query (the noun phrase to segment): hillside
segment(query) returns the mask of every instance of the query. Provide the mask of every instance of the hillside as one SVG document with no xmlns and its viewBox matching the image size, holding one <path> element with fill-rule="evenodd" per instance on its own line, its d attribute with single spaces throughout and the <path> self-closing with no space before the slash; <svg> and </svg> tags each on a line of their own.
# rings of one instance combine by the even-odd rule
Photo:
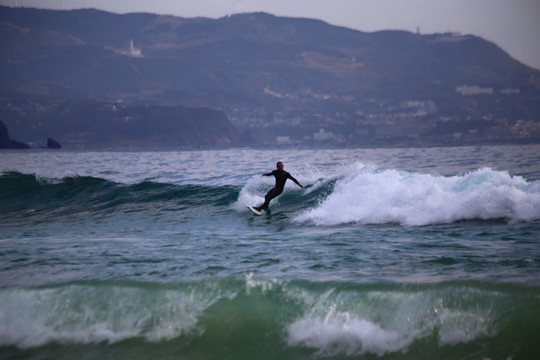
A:
<svg viewBox="0 0 540 360">
<path fill-rule="evenodd" d="M 0 12 L 0 42 L 5 50 L 0 56 L 0 95 L 6 98 L 28 97 L 81 99 L 92 97 L 107 102 L 124 101 L 130 103 L 217 108 L 223 111 L 241 131 L 251 127 L 262 142 L 280 135 L 301 139 L 322 128 L 338 133 L 356 133 L 360 139 L 375 133 L 383 114 L 404 113 L 395 109 L 416 101 L 435 110 L 426 111 L 428 124 L 411 123 L 411 127 L 426 128 L 419 136 L 435 128 L 437 120 L 432 115 L 448 117 L 458 122 L 467 118 L 486 117 L 515 121 L 536 122 L 540 120 L 540 72 L 516 61 L 494 44 L 476 36 L 456 34 L 422 35 L 399 31 L 367 33 L 330 25 L 318 20 L 278 17 L 264 13 L 240 14 L 217 19 L 172 17 L 149 14 L 119 15 L 93 10 L 57 11 L 1 7 Z M 474 89 L 489 89 L 494 96 L 485 96 L 475 99 L 460 94 L 457 89 L 463 86 Z M 404 112 L 418 113 L 419 109 L 414 106 Z"/>
<path fill-rule="evenodd" d="M 205 108 L 188 108 L 180 106 L 164 106 L 111 103 L 93 100 L 64 101 L 64 102 L 42 100 L 38 102 L 23 100 L 12 101 L 0 107 L 0 113 L 4 118 L 17 119 L 10 130 L 33 143 L 34 147 L 40 147 L 45 139 L 53 134 L 56 139 L 67 148 L 90 148 L 113 147 L 136 148 L 141 147 L 164 148 L 210 146 L 225 146 L 239 143 L 240 138 L 236 129 L 222 111 Z"/>
</svg>

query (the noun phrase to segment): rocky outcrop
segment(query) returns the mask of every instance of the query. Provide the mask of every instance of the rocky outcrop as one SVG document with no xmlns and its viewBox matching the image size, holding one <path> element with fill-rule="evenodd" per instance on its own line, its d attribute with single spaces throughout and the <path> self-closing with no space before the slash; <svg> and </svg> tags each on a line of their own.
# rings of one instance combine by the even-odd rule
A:
<svg viewBox="0 0 540 360">
<path fill-rule="evenodd" d="M 5 124 L 0 120 L 0 149 L 27 149 L 30 147 L 26 144 L 15 140 L 10 139 L 8 130 Z"/>
<path fill-rule="evenodd" d="M 47 140 L 47 144 L 46 148 L 49 149 L 61 149 L 62 147 L 59 143 L 51 138 L 48 138 Z"/>
</svg>

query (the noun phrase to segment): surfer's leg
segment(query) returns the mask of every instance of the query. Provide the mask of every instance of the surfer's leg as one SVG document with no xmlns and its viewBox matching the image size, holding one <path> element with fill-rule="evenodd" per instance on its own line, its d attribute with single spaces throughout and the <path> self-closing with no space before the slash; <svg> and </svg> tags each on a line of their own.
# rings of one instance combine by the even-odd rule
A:
<svg viewBox="0 0 540 360">
<path fill-rule="evenodd" d="M 255 207 L 254 208 L 259 211 L 265 211 L 268 209 L 269 203 L 272 198 L 271 195 L 274 190 L 274 188 L 273 187 L 265 196 L 265 201 L 261 206 Z"/>
<path fill-rule="evenodd" d="M 266 211 L 268 209 L 270 201 L 282 193 L 282 190 L 275 188 L 273 188 L 267 193 L 265 197 L 265 201 L 263 205 L 261 205 L 258 209 Z"/>
</svg>

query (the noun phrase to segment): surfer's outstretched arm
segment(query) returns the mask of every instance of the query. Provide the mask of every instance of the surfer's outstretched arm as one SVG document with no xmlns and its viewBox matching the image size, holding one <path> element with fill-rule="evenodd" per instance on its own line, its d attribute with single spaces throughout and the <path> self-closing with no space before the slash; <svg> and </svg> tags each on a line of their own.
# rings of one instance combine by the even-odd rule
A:
<svg viewBox="0 0 540 360">
<path fill-rule="evenodd" d="M 294 177 L 289 174 L 288 173 L 288 178 L 292 180 L 295 183 L 301 188 L 303 189 L 305 187 L 297 181 Z"/>
</svg>

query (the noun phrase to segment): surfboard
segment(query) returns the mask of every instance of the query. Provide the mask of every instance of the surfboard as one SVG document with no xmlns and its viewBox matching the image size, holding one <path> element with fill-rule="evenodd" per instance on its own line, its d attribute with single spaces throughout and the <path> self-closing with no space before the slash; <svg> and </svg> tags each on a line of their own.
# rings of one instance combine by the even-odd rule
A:
<svg viewBox="0 0 540 360">
<path fill-rule="evenodd" d="M 264 211 L 265 210 L 259 211 L 255 209 L 255 208 L 251 206 L 247 206 L 252 212 L 258 215 L 262 215 L 262 214 Z"/>
</svg>

